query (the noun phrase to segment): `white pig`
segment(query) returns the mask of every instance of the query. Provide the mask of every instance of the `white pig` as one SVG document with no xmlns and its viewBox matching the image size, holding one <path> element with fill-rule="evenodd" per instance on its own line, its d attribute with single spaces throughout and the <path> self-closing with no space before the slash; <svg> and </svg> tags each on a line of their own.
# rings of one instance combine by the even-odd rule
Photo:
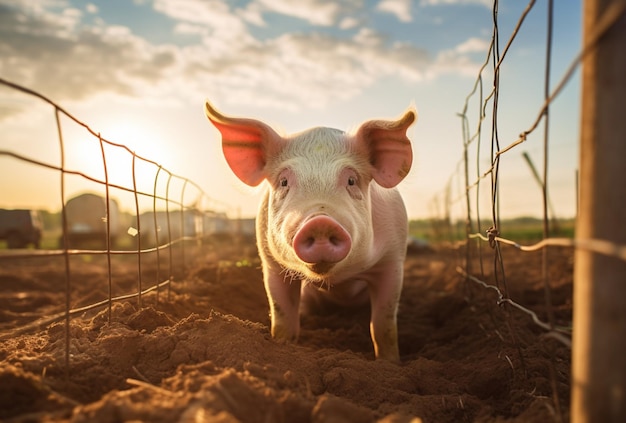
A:
<svg viewBox="0 0 626 423">
<path fill-rule="evenodd" d="M 283 137 L 261 121 L 224 116 L 207 101 L 205 109 L 207 117 L 221 133 L 224 156 L 235 175 L 247 185 L 256 186 L 266 179 L 269 183 L 256 220 L 256 235 L 271 315 L 271 334 L 275 339 L 297 341 L 300 329 L 300 305 L 302 297 L 304 311 L 323 301 L 348 305 L 370 302 L 371 310 L 370 331 L 376 358 L 399 362 L 396 315 L 403 281 L 403 264 L 406 254 L 407 214 L 399 192 L 394 188 L 409 172 L 412 161 L 412 149 L 406 131 L 416 119 L 416 112 L 411 108 L 398 120 L 373 120 L 363 123 L 353 135 L 323 127 L 310 129 L 294 135 Z"/>
</svg>

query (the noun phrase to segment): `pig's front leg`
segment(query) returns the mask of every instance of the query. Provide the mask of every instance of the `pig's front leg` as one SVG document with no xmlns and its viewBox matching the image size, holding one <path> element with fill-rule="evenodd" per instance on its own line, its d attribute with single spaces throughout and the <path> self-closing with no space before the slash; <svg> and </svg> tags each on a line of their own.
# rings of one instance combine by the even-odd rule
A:
<svg viewBox="0 0 626 423">
<path fill-rule="evenodd" d="M 299 310 L 301 283 L 300 279 L 293 279 L 288 276 L 286 278 L 283 270 L 282 272 L 274 262 L 274 266 L 264 265 L 264 282 L 270 308 L 271 320 L 271 333 L 273 338 L 293 342 L 297 341 L 299 334 L 300 325 L 299 316 Z"/>
<path fill-rule="evenodd" d="M 396 362 L 400 362 L 399 355 L 397 325 L 397 316 L 398 304 L 401 292 L 403 279 L 403 267 L 402 263 L 388 263 L 382 267 L 376 278 L 369 283 L 369 287 L 371 306 L 371 313 L 370 330 L 376 358 Z"/>
</svg>

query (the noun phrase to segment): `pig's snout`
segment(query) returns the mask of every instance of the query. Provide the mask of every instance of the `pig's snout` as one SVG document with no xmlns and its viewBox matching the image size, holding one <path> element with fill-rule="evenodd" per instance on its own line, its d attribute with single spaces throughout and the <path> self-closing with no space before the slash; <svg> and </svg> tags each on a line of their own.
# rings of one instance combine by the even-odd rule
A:
<svg viewBox="0 0 626 423">
<path fill-rule="evenodd" d="M 320 270 L 329 268 L 329 266 L 342 260 L 347 256 L 351 248 L 351 238 L 347 231 L 336 221 L 330 217 L 325 215 L 321 215 L 312 218 L 305 222 L 297 232 L 293 240 L 293 247 L 297 256 L 305 263 L 317 265 L 321 265 Z"/>
</svg>

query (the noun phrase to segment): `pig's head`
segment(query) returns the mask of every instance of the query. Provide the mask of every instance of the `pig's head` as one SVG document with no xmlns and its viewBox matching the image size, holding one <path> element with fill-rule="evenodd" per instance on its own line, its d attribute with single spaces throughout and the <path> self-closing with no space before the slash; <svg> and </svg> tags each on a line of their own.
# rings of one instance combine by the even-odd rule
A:
<svg viewBox="0 0 626 423">
<path fill-rule="evenodd" d="M 408 174 L 412 161 L 412 150 L 406 131 L 416 118 L 415 110 L 409 109 L 398 121 L 374 120 L 363 123 L 353 135 L 331 128 L 314 128 L 285 138 L 259 120 L 226 117 L 206 102 L 206 115 L 221 133 L 224 156 L 235 175 L 246 184 L 255 186 L 266 180 L 270 183 L 266 209 L 261 209 L 268 226 L 257 229 L 261 244 L 274 259 L 286 269 L 309 280 L 324 281 L 349 269 L 358 268 L 369 259 L 373 245 L 372 198 L 371 183 L 386 188 L 393 188 Z M 385 190 L 378 190 L 378 196 L 385 195 Z"/>
</svg>

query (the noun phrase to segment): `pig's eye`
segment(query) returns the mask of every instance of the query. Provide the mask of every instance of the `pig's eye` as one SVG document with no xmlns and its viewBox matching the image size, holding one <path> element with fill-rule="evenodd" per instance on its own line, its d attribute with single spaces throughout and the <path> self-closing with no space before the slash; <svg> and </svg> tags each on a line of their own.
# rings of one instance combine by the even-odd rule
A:
<svg viewBox="0 0 626 423">
<path fill-rule="evenodd" d="M 350 169 L 346 169 L 342 171 L 342 180 L 346 182 L 346 188 L 348 193 L 354 200 L 359 200 L 363 199 L 361 190 L 359 187 L 359 183 L 358 176 L 354 170 Z"/>
<path fill-rule="evenodd" d="M 295 181 L 295 177 L 292 170 L 287 168 L 281 171 L 277 176 L 276 181 L 276 188 L 279 189 L 285 193 L 290 189 L 290 187 L 294 186 Z"/>
</svg>

